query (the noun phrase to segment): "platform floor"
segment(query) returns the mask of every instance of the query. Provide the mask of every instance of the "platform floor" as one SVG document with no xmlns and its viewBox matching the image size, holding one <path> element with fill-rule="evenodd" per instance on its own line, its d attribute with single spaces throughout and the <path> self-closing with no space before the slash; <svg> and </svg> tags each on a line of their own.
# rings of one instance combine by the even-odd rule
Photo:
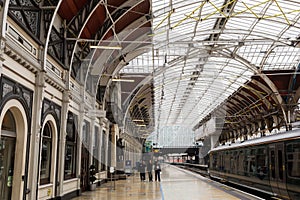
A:
<svg viewBox="0 0 300 200">
<path fill-rule="evenodd" d="M 129 177 L 125 180 L 121 180 L 115 181 L 115 190 L 113 182 L 108 182 L 103 184 L 94 191 L 85 192 L 80 196 L 73 199 L 75 200 L 146 200 L 196 200 L 200 199 L 207 200 L 235 200 L 239 199 L 246 200 L 253 200 L 258 198 L 256 198 L 227 187 L 191 172 L 187 172 L 179 168 L 169 165 L 163 165 L 162 170 L 161 182 L 141 182 L 138 174 Z"/>
</svg>

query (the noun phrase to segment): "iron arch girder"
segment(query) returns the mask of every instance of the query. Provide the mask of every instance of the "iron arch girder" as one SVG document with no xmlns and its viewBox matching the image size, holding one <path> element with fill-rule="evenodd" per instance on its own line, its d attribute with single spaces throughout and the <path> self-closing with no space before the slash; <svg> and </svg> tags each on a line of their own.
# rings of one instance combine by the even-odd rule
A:
<svg viewBox="0 0 300 200">
<path fill-rule="evenodd" d="M 259 70 L 259 68 L 252 64 L 248 61 L 240 56 L 236 54 L 228 53 L 231 51 L 227 50 L 227 52 L 222 51 L 218 51 L 219 53 L 224 55 L 225 56 L 232 58 L 243 64 L 250 69 L 258 76 L 268 85 L 272 92 L 275 96 L 276 102 L 277 100 L 278 105 L 282 112 L 284 117 L 286 127 L 288 127 L 288 122 L 284 106 L 283 104 L 284 102 L 277 88 L 273 82 L 264 74 Z"/>
<path fill-rule="evenodd" d="M 104 23 L 96 34 L 94 38 L 95 41 L 99 41 L 94 43 L 97 45 L 101 43 L 101 42 L 108 33 L 110 31 L 114 28 L 115 24 L 120 20 L 133 9 L 141 3 L 144 1 L 138 0 L 138 2 L 135 1 L 137 0 L 130 0 L 132 1 L 127 1 L 119 7 L 121 7 L 121 9 L 116 9 L 116 11 L 108 15 L 115 16 L 116 19 L 113 23 L 110 18 L 108 16 Z M 90 64 L 91 66 L 95 55 L 95 50 L 92 54 Z M 123 31 L 126 29 L 122 30 Z"/>
<path fill-rule="evenodd" d="M 73 48 L 71 56 L 70 65 L 70 69 L 69 73 L 71 74 L 71 70 L 73 70 L 73 66 L 75 54 L 81 54 L 83 55 L 78 57 L 83 57 L 85 60 L 87 56 L 88 58 L 89 56 L 90 61 L 90 64 L 88 65 L 92 65 L 92 63 L 96 50 L 95 50 L 91 53 L 90 49 L 87 42 L 82 48 L 78 47 L 78 41 L 76 41 Z M 96 40 L 97 41 L 101 41 L 105 35 L 110 31 L 113 26 L 114 25 L 109 18 L 107 18 L 102 26 L 101 26 L 100 30 L 101 34 L 102 32 L 104 33 L 99 36 L 102 37 L 98 39 L 97 32 L 95 37 L 92 41 L 96 41 L 92 43 L 97 44 Z M 79 33 L 80 35 L 86 26 L 83 26 L 80 31 Z M 116 14 L 119 10 L 117 9 L 115 12 Z M 120 15 L 119 17 L 117 13 L 117 17 L 119 19 L 120 19 Z M 92 14 L 88 16 L 91 17 L 93 13 L 90 13 Z M 85 24 L 86 24 L 89 18 L 87 19 Z M 87 55 L 91 54 L 91 56 L 90 56 Z M 80 36 L 79 34 L 78 36 L 76 37 Z M 71 51 L 70 49 L 69 51 Z"/>
<path fill-rule="evenodd" d="M 63 0 L 59 0 L 57 4 L 53 14 L 52 17 L 52 18 L 49 24 L 49 27 L 45 41 L 45 45 L 42 59 L 42 69 L 45 70 L 46 68 L 47 60 L 48 48 L 51 34 L 54 21 L 57 16 L 58 11 L 61 3 L 62 3 Z"/>
<path fill-rule="evenodd" d="M 239 101 L 236 100 L 232 98 L 231 99 L 227 101 L 229 103 L 235 106 L 236 108 L 237 106 L 238 111 L 245 109 L 244 108 Z"/>
<path fill-rule="evenodd" d="M 266 97 L 262 94 L 261 95 L 261 91 L 256 90 L 256 89 L 249 85 L 247 85 L 246 90 L 247 88 L 249 95 L 252 97 L 253 96 L 257 97 L 254 99 L 257 101 L 253 102 L 255 104 L 259 102 L 260 101 L 262 101 L 263 102 L 262 107 L 268 109 L 268 105 L 269 105 L 270 105 L 270 103 L 268 104 L 269 103 L 268 102 L 264 102 L 264 98 Z M 267 92 L 266 94 L 268 94 Z"/>
<path fill-rule="evenodd" d="M 122 61 L 121 62 L 118 56 L 111 64 L 110 63 L 108 68 L 102 68 L 102 70 L 105 70 L 105 74 L 109 74 L 110 76 L 106 76 L 102 78 L 99 75 L 99 79 L 98 81 L 101 85 L 105 85 L 109 86 L 111 81 L 110 77 L 111 76 L 113 77 L 127 64 Z M 140 51 L 135 51 L 133 54 L 127 54 L 126 58 L 129 58 L 130 60 L 130 55 L 135 57 L 145 52 L 144 51 L 144 50 Z M 129 50 L 130 48 L 131 50 L 131 45 L 129 46 L 127 46 Z M 139 53 L 138 55 L 134 54 L 135 53 Z M 132 45 L 136 45 L 137 44 L 132 44 Z M 101 70 L 100 75 L 102 72 Z M 134 46 L 133 49 L 135 48 Z M 126 50 L 125 48 L 124 51 Z M 110 71 L 107 71 L 108 70 Z M 106 94 L 105 95 L 106 97 Z"/>
<path fill-rule="evenodd" d="M 300 70 L 300 63 L 299 63 L 297 68 L 294 73 L 290 78 L 289 86 L 288 87 L 288 94 L 291 95 L 292 93 L 292 97 L 289 98 L 287 102 L 288 105 L 289 103 L 289 108 L 292 109 L 296 108 L 298 106 L 298 102 L 299 98 L 297 93 L 299 89 L 300 88 L 295 88 L 296 83 L 297 79 L 297 72 L 299 72 Z"/>
<path fill-rule="evenodd" d="M 84 81 L 85 88 L 86 86 L 87 80 L 89 75 L 96 76 L 98 76 L 98 79 L 92 84 L 98 84 L 101 78 L 99 75 L 101 74 L 104 69 L 106 60 L 103 63 L 103 60 L 99 58 L 96 61 L 92 66 L 90 66 L 91 64 L 92 58 L 89 58 L 87 62 L 86 61 L 87 66 L 84 74 L 85 78 L 85 79 L 81 81 Z M 147 17 L 143 16 L 143 17 L 136 20 L 136 24 L 138 21 L 139 23 L 143 22 L 143 23 L 138 25 L 142 26 L 150 21 L 149 20 Z M 119 62 L 119 58 L 116 58 L 110 66 L 110 70 L 116 68 L 112 66 L 118 66 L 120 61 Z M 110 51 L 105 51 L 105 55 L 107 55 L 103 57 L 110 58 L 110 55 L 114 53 Z M 135 27 L 137 28 L 130 30 L 132 31 L 128 33 L 127 36 L 131 34 L 131 33 L 139 28 L 139 26 Z M 114 74 L 121 69 L 117 68 L 115 71 L 114 69 L 112 74 Z M 105 90 L 104 99 L 106 99 L 107 95 L 107 90 Z M 139 55 L 142 53 L 144 53 L 144 50 L 138 54 Z M 97 71 L 95 72 L 96 68 L 99 72 L 100 73 L 96 73 Z M 95 55 L 93 54 L 89 55 L 91 56 L 91 57 Z M 109 85 L 108 81 L 105 85 Z M 146 35 L 142 35 L 143 38 Z M 132 26 L 128 26 L 131 28 L 132 28 Z M 126 27 L 127 28 L 123 30 L 125 30 L 128 28 Z M 93 87 L 96 88 L 96 87 L 97 86 Z M 129 48 L 131 47 L 126 47 Z M 90 72 L 88 71 L 91 70 Z"/>
<path fill-rule="evenodd" d="M 243 101 L 242 96 L 238 95 L 240 96 L 237 95 L 231 98 L 234 99 L 238 102 L 243 106 L 243 108 L 248 106 L 248 104 L 247 104 Z M 257 109 L 250 109 L 250 115 L 251 113 L 252 117 L 255 117 L 258 112 L 257 113 Z"/>
<path fill-rule="evenodd" d="M 252 80 L 254 84 L 261 88 L 267 95 L 268 97 L 270 94 L 271 98 L 275 101 L 273 102 L 276 102 L 276 100 L 272 95 L 271 96 L 272 92 L 268 87 L 264 85 L 260 82 L 256 80 Z M 266 105 L 269 109 L 270 108 L 273 107 L 270 101 L 265 98 L 262 99 L 262 100 Z"/>
<path fill-rule="evenodd" d="M 294 97 L 294 102 L 298 102 L 300 98 L 300 88 L 299 86 L 296 90 Z"/>
<path fill-rule="evenodd" d="M 102 74 L 103 71 L 105 71 L 105 74 L 109 74 L 109 76 L 114 76 L 126 65 L 127 61 L 123 62 L 125 61 L 120 60 L 120 57 L 116 57 L 111 63 L 109 61 L 111 56 L 106 57 L 109 59 L 103 61 L 105 62 L 103 63 L 108 63 L 108 65 L 106 68 L 102 67 L 102 68 L 93 67 L 93 69 L 96 68 L 96 69 L 90 73 L 95 74 L 100 69 L 99 73 L 96 74 Z M 123 49 L 123 52 L 128 52 L 123 54 L 127 54 L 126 57 L 127 60 L 130 60 L 145 52 L 143 49 L 139 51 L 139 50 L 134 51 L 130 52 L 131 49 L 137 49 L 139 45 L 134 43 L 127 46 L 127 47 Z M 102 85 L 109 85 L 110 79 L 110 77 L 107 77 L 107 76 L 101 79 L 100 75 L 99 77 L 99 83 Z M 139 38 L 136 39 L 142 39 L 145 37 L 147 37 L 147 35 L 143 35 Z M 111 55 L 113 53 L 112 51 Z M 101 66 L 105 66 L 105 64 L 104 65 Z M 94 71 L 96 70 L 97 68 L 97 71 Z"/>
<path fill-rule="evenodd" d="M 244 98 L 246 102 L 249 102 L 249 105 L 246 107 L 249 107 L 249 110 L 252 110 L 251 107 L 248 106 L 252 106 L 254 105 L 254 110 L 258 111 L 257 112 L 257 113 L 261 113 L 261 111 L 259 107 L 257 106 L 255 106 L 255 103 L 258 101 L 254 101 L 250 98 L 248 97 L 252 94 L 254 95 L 259 98 L 258 96 L 252 93 L 251 94 L 249 93 L 250 92 L 252 92 L 249 90 L 248 89 L 249 92 L 245 92 L 247 91 L 242 90 L 238 93 L 240 93 L 239 97 L 241 94 L 243 99 Z"/>
<path fill-rule="evenodd" d="M 76 37 L 75 39 L 79 39 L 79 38 L 91 17 L 92 17 L 94 13 L 101 4 L 102 6 L 102 1 L 98 2 L 97 1 L 99 0 L 93 0 L 88 3 L 87 3 L 83 9 L 79 11 L 79 13 L 75 16 L 74 17 L 67 26 L 67 37 L 71 37 L 71 38 L 75 36 Z M 70 67 L 70 71 L 72 70 L 73 60 L 76 49 L 78 45 L 78 40 L 76 40 L 74 44 L 72 45 L 71 41 L 68 48 L 68 55 L 70 55 L 70 61 L 69 59 Z"/>
<path fill-rule="evenodd" d="M 88 70 L 92 69 L 90 73 L 93 75 L 98 75 L 99 77 L 98 83 L 99 83 L 101 78 L 100 75 L 105 69 L 105 62 L 106 64 L 108 59 L 109 60 L 114 52 L 115 51 L 105 51 L 105 53 L 107 60 L 102 59 L 98 58 L 91 68 L 91 63 L 95 54 L 95 50 L 94 52 L 91 56 L 90 61 L 88 66 Z M 149 22 L 149 20 L 147 17 L 143 16 L 144 17 L 140 18 L 134 22 L 139 24 L 140 25 L 130 31 L 129 31 L 127 35 L 125 36 L 127 37 L 133 32 L 138 29 L 145 24 Z M 121 68 L 118 68 L 120 60 L 119 61 L 119 57 L 117 58 L 116 58 L 110 66 L 109 69 L 114 69 L 111 74 L 113 75 L 117 73 L 120 69 Z M 127 49 L 131 49 L 130 47 L 134 45 L 136 45 L 136 43 L 132 43 L 131 46 L 129 44 L 125 49 L 121 50 L 124 51 Z M 141 38 L 137 38 L 137 39 L 141 39 L 142 38 L 146 36 L 147 37 L 145 34 L 141 36 Z M 86 82 L 84 84 L 86 85 L 87 76 L 84 81 Z M 107 82 L 103 85 L 109 85 L 109 83 Z M 128 25 L 129 29 L 133 27 L 132 26 Z M 127 26 L 126 28 L 120 33 L 127 30 Z M 112 66 L 117 66 L 117 68 L 114 67 Z M 103 96 L 106 97 L 106 94 Z M 134 49 L 135 47 L 131 48 Z M 142 21 L 142 25 L 141 23 Z"/>
<path fill-rule="evenodd" d="M 131 1 L 127 1 L 119 7 L 122 9 L 117 9 L 111 14 L 109 15 L 113 15 L 116 19 L 113 23 L 109 17 L 108 16 L 104 23 L 99 30 L 95 35 L 94 40 L 95 41 L 94 44 L 97 45 L 101 42 L 108 33 L 111 29 L 112 30 L 117 22 L 128 13 L 137 6 L 145 0 L 129 0 Z M 74 47 L 73 53 L 71 59 L 70 70 L 70 74 L 71 72 L 73 63 L 73 59 L 75 51 L 76 48 Z M 93 60 L 96 51 L 93 51 L 91 57 L 90 64 L 88 65 L 92 65 Z M 88 50 L 86 52 L 90 53 L 89 47 L 87 46 L 83 47 Z M 81 51 L 84 52 L 84 49 Z"/>
<path fill-rule="evenodd" d="M 132 92 L 124 102 L 123 106 L 121 107 L 124 109 L 125 109 L 123 124 L 126 125 L 125 123 L 129 112 L 129 108 L 130 108 L 132 103 L 133 103 L 136 96 L 137 95 L 138 95 L 141 90 L 142 90 L 143 86 L 149 84 L 153 79 L 152 75 L 148 75 L 150 76 L 145 77 L 135 88 Z"/>
<path fill-rule="evenodd" d="M 81 35 L 82 31 L 91 17 L 94 13 L 95 10 L 101 5 L 103 5 L 103 0 L 93 0 L 91 1 L 86 3 L 84 7 L 73 17 L 67 25 L 67 31 L 68 29 L 67 37 L 74 37 L 74 36 L 78 37 Z"/>
<path fill-rule="evenodd" d="M 104 58 L 108 58 L 105 60 L 106 59 L 101 59 L 100 58 L 101 62 L 98 61 L 97 64 L 93 64 L 92 71 L 91 69 L 91 74 L 95 75 L 100 74 L 102 73 L 103 69 L 103 68 L 107 62 L 108 59 L 109 61 L 110 55 L 114 52 L 110 51 L 104 51 L 104 54 L 103 57 L 101 53 L 101 57 Z M 133 23 L 137 25 L 135 28 L 136 29 L 130 29 L 133 27 L 130 25 L 124 29 L 125 32 L 127 29 L 130 30 L 125 36 L 125 39 L 130 35 L 137 30 L 142 26 L 149 22 L 149 20 L 144 16 L 141 18 L 140 18 Z M 136 38 L 137 40 L 142 39 L 141 42 L 145 41 L 147 40 L 143 40 L 147 33 L 144 34 L 138 38 Z M 126 49 L 127 49 L 131 49 L 129 48 L 130 47 L 125 47 L 125 49 L 122 49 L 122 53 L 125 54 L 126 54 Z M 134 43 L 130 45 L 134 46 L 132 45 L 137 44 L 139 43 L 137 43 Z M 133 47 L 132 49 L 135 49 L 135 47 Z M 96 67 L 98 66 L 103 66 L 101 67 Z M 121 34 L 123 32 L 122 30 Z M 119 34 L 118 35 L 119 37 Z M 143 52 L 144 54 L 144 51 Z"/>
<path fill-rule="evenodd" d="M 273 43 L 267 51 L 262 60 L 259 67 L 262 69 L 262 68 L 266 62 L 269 56 L 276 47 L 281 46 L 281 44 L 278 44 L 278 39 L 276 41 L 275 39 Z M 281 38 L 284 33 L 289 29 L 294 26 L 297 22 L 299 18 L 299 16 L 299 15 L 295 18 L 298 18 L 298 19 L 292 20 L 293 23 L 290 23 L 289 21 L 289 26 L 286 26 L 277 37 L 278 38 Z"/>
</svg>

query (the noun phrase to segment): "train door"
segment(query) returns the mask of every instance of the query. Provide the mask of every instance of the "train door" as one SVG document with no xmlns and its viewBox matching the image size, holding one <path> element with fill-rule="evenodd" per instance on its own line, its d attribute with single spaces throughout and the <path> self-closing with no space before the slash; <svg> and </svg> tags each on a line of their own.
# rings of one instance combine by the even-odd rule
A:
<svg viewBox="0 0 300 200">
<path fill-rule="evenodd" d="M 270 173 L 270 183 L 273 193 L 275 193 L 283 197 L 288 197 L 288 195 L 286 185 L 286 177 L 285 164 L 285 160 L 284 143 L 276 143 L 278 144 L 273 144 L 269 145 L 269 153 Z"/>
</svg>

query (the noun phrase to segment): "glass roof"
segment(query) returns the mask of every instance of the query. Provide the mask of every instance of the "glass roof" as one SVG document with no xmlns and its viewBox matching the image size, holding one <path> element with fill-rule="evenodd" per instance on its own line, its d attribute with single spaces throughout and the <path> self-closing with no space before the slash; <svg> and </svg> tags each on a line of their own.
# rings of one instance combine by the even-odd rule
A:
<svg viewBox="0 0 300 200">
<path fill-rule="evenodd" d="M 284 0 L 242 0 L 227 0 L 223 1 L 217 0 L 203 1 L 195 0 L 152 0 L 153 23 L 152 46 L 150 51 L 132 60 L 122 71 L 131 73 L 152 72 L 153 76 L 155 101 L 154 109 L 155 125 L 157 130 L 167 126 L 194 126 L 205 117 L 248 80 L 255 73 L 259 73 L 264 70 L 295 69 L 299 65 L 300 54 L 298 45 L 300 34 L 300 2 Z"/>
</svg>

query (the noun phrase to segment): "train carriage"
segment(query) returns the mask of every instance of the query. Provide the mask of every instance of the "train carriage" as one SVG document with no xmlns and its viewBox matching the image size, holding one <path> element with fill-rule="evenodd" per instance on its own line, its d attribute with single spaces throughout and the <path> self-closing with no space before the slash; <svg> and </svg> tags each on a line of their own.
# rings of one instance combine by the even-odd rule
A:
<svg viewBox="0 0 300 200">
<path fill-rule="evenodd" d="M 210 159 L 209 170 L 210 177 L 223 180 L 244 186 L 253 189 L 286 199 L 300 199 L 300 129 L 282 133 L 276 134 L 229 145 L 217 147 L 209 152 Z"/>
</svg>

